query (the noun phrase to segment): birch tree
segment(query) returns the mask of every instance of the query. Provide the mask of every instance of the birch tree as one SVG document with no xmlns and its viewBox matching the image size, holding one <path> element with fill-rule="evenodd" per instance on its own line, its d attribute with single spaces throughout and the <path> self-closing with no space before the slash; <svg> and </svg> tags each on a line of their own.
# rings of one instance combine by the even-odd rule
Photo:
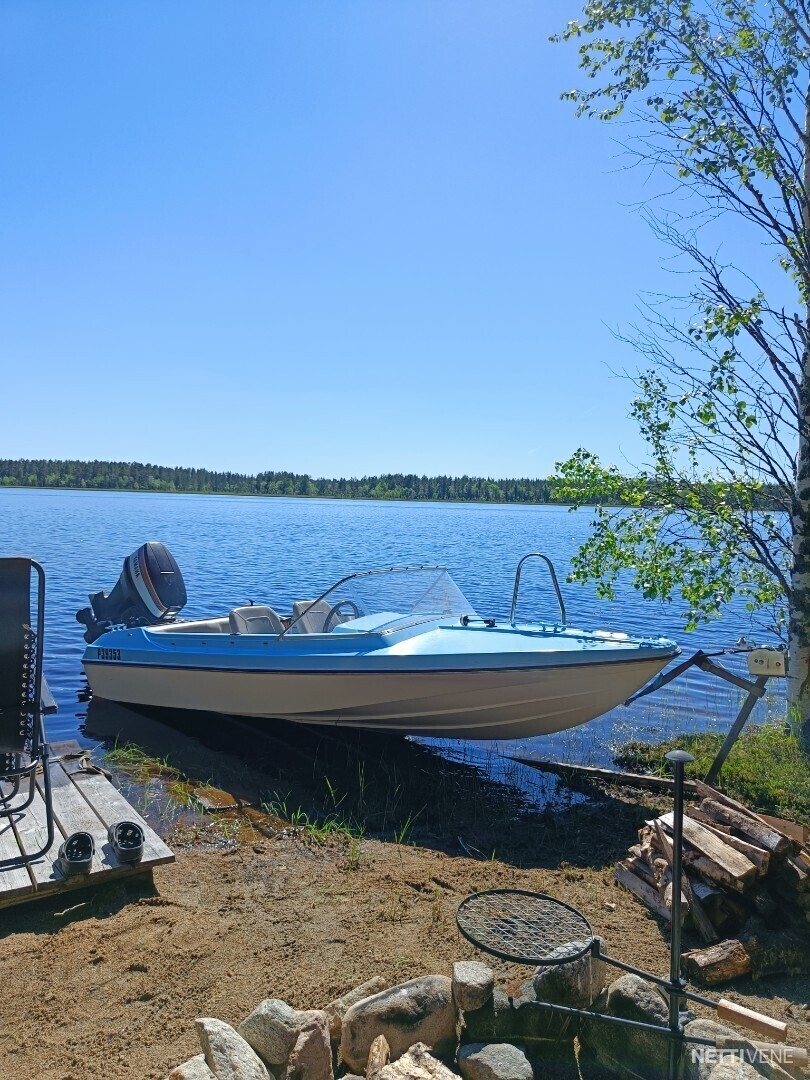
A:
<svg viewBox="0 0 810 1080">
<path fill-rule="evenodd" d="M 672 183 L 648 210 L 652 226 L 691 269 L 683 305 L 669 297 L 647 300 L 641 326 L 628 335 L 644 357 L 631 410 L 649 449 L 646 461 L 628 477 L 583 449 L 557 468 L 562 490 L 576 506 L 598 497 L 601 502 L 590 537 L 573 562 L 573 577 L 597 581 L 602 596 L 612 596 L 617 575 L 628 571 L 644 596 L 682 600 L 687 628 L 714 617 L 736 595 L 789 641 L 789 696 L 806 742 L 810 744 L 810 291 L 810 94 L 810 12 L 806 0 L 587 0 L 581 17 L 554 40 L 575 43 L 584 85 L 565 94 L 580 116 L 625 124 L 627 152 Z"/>
</svg>

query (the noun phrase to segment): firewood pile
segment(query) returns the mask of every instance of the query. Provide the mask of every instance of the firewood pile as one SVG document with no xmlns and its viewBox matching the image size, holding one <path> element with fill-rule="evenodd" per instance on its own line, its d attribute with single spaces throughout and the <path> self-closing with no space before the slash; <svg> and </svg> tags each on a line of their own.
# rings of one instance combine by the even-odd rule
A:
<svg viewBox="0 0 810 1080">
<path fill-rule="evenodd" d="M 694 781 L 698 802 L 685 805 L 682 894 L 679 900 L 682 915 L 710 947 L 684 954 L 685 973 L 709 984 L 723 982 L 745 974 L 761 975 L 778 973 L 805 974 L 810 972 L 810 868 L 809 829 L 786 820 L 760 815 L 708 785 Z M 673 899 L 672 874 L 673 813 L 668 813 L 643 825 L 638 841 L 615 868 L 615 880 L 637 896 L 657 915 L 670 922 Z"/>
</svg>

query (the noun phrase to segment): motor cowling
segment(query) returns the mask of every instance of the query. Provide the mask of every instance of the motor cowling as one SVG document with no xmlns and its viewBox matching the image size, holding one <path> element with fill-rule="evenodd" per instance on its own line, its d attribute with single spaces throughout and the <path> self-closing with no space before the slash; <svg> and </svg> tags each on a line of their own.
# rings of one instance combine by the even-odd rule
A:
<svg viewBox="0 0 810 1080">
<path fill-rule="evenodd" d="M 186 588 L 178 564 L 164 544 L 152 541 L 144 544 L 125 559 L 122 572 L 115 586 L 108 595 L 101 591 L 90 595 L 90 607 L 77 612 L 76 619 L 86 626 L 85 639 L 89 644 L 115 625 L 124 626 L 153 625 L 172 620 L 187 602 Z"/>
</svg>

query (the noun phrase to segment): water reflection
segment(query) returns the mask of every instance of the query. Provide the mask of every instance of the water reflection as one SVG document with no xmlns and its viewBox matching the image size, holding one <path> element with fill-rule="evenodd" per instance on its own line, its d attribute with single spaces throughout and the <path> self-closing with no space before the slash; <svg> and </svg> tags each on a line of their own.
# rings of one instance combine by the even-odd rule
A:
<svg viewBox="0 0 810 1080">
<path fill-rule="evenodd" d="M 569 788 L 558 778 L 499 756 L 492 746 L 480 750 L 469 744 L 452 757 L 420 742 L 399 736 L 306 727 L 278 722 L 258 724 L 218 715 L 126 707 L 99 700 L 90 703 L 85 733 L 100 748 L 131 741 L 198 782 L 204 781 L 226 790 L 245 804 L 268 808 L 288 821 L 339 822 L 358 835 L 410 843 L 485 861 L 492 856 L 524 866 L 554 866 L 563 855 L 573 865 L 591 866 L 596 857 L 608 866 L 620 853 L 611 837 L 619 834 L 616 823 L 624 820 L 631 832 L 650 810 L 604 796 L 597 802 Z M 148 811 L 149 807 L 131 790 L 127 797 Z M 606 837 L 596 838 L 611 821 Z"/>
</svg>

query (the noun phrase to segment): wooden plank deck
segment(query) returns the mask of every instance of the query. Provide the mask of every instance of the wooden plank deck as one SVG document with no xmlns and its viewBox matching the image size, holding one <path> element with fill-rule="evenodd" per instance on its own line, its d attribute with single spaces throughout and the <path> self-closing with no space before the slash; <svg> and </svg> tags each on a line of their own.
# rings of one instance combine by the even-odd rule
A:
<svg viewBox="0 0 810 1080">
<path fill-rule="evenodd" d="M 152 867 L 174 861 L 175 855 L 103 774 L 83 770 L 77 757 L 69 758 L 82 750 L 77 742 L 53 745 L 50 769 L 55 827 L 54 843 L 46 855 L 25 867 L 0 870 L 0 908 L 101 883 L 151 872 Z M 31 806 L 11 820 L 0 818 L 0 858 L 38 850 L 46 838 L 46 819 L 42 780 L 38 776 L 36 796 Z M 91 832 L 96 842 L 96 851 L 90 874 L 65 877 L 56 864 L 60 844 L 71 833 L 79 830 Z M 145 830 L 144 858 L 137 864 L 120 864 L 107 838 L 108 825 L 123 820 L 137 821 Z"/>
</svg>

